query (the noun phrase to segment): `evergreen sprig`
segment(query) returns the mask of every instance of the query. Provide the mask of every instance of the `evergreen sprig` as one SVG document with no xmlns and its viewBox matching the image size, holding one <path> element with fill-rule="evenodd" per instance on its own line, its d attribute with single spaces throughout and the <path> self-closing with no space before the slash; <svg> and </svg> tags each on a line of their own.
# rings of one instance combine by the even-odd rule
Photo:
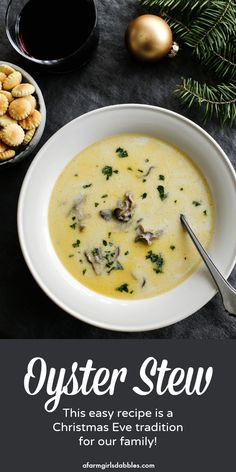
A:
<svg viewBox="0 0 236 472">
<path fill-rule="evenodd" d="M 162 18 L 167 22 L 170 27 L 176 38 L 183 40 L 188 35 L 190 31 L 189 27 L 185 24 L 181 18 L 174 17 L 168 12 L 162 12 Z"/>
<path fill-rule="evenodd" d="M 188 18 L 195 17 L 196 13 L 199 14 L 205 6 L 209 4 L 209 0 L 140 0 L 141 5 L 150 9 L 157 8 L 159 9 L 159 14 L 163 11 L 167 12 L 168 11 L 175 15 L 186 14 Z"/>
<path fill-rule="evenodd" d="M 193 105 L 204 108 L 204 122 L 205 122 L 215 116 L 219 119 L 220 124 L 223 126 L 227 121 L 231 126 L 236 116 L 236 83 L 222 84 L 215 86 L 205 84 L 201 84 L 197 81 L 192 79 L 182 79 L 182 83 L 178 85 L 174 93 L 188 108 L 192 108 Z"/>
<path fill-rule="evenodd" d="M 145 0 L 140 0 L 141 5 L 148 8 L 149 12 L 155 12 L 162 16 L 163 19 L 165 19 L 171 28 L 177 39 L 182 39 L 191 32 L 191 25 L 196 16 L 196 11 L 200 12 L 209 1 L 209 0 Z"/>
<path fill-rule="evenodd" d="M 235 34 L 236 8 L 235 0 L 214 0 L 213 2 L 209 2 L 208 6 L 199 15 L 196 19 L 186 40 L 186 44 L 193 48 L 195 53 L 200 59 L 209 49 L 213 50 L 221 48 L 229 39 L 231 35 Z"/>
<path fill-rule="evenodd" d="M 235 56 L 236 46 L 236 42 L 235 38 L 230 37 L 227 43 L 223 44 L 218 50 L 208 50 L 202 58 L 202 62 L 208 69 L 213 71 L 220 78 L 228 78 L 233 81 L 236 77 L 236 63 Z"/>
<path fill-rule="evenodd" d="M 190 107 L 195 104 L 204 108 L 204 120 L 210 119 L 213 115 L 217 116 L 221 124 L 228 123 L 232 123 L 235 117 L 235 99 L 236 93 L 235 88 L 236 66 L 235 62 L 236 42 L 235 36 L 236 12 L 236 0 L 139 0 L 142 5 L 165 19 L 171 28 L 176 39 L 191 48 L 192 52 L 205 67 L 214 73 L 214 78 L 223 79 L 228 82 L 215 86 L 199 83 L 195 80 L 191 79 L 183 79 L 182 83 L 177 87 L 176 95 L 179 99 Z"/>
</svg>

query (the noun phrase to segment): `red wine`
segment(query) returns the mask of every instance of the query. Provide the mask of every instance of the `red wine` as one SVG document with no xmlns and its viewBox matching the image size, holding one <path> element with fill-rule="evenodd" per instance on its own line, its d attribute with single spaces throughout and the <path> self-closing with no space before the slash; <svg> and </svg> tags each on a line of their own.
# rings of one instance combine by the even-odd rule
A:
<svg viewBox="0 0 236 472">
<path fill-rule="evenodd" d="M 29 0 L 22 10 L 17 23 L 17 33 L 19 46 L 24 53 L 36 59 L 49 60 L 64 58 L 77 50 L 86 40 L 93 29 L 95 21 L 95 14 L 93 2 L 89 0 L 66 0 L 64 3 L 57 0 Z"/>
</svg>

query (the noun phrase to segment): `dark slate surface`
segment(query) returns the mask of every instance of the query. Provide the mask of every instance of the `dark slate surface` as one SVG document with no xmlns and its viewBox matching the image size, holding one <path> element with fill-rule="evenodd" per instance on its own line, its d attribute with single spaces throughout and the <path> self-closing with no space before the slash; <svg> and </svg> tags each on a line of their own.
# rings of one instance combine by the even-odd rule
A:
<svg viewBox="0 0 236 472">
<path fill-rule="evenodd" d="M 205 74 L 192 59 L 187 51 L 183 51 L 174 61 L 166 60 L 154 65 L 144 65 L 134 62 L 128 55 L 124 46 L 124 32 L 128 22 L 142 11 L 137 0 L 98 0 L 100 31 L 100 41 L 99 46 L 91 61 L 83 70 L 60 76 L 49 75 L 37 69 L 33 70 L 27 65 L 26 69 L 35 77 L 43 91 L 47 108 L 47 126 L 40 146 L 56 131 L 67 122 L 88 111 L 106 105 L 129 102 L 157 105 L 185 114 L 173 96 L 171 92 L 182 76 L 192 76 L 196 78 L 205 78 Z M 30 156 L 28 160 L 11 169 L 0 172 L 1 214 L 0 247 L 0 337 L 13 338 L 130 338 L 224 339 L 236 337 L 236 319 L 226 314 L 223 309 L 219 295 L 193 316 L 168 328 L 145 333 L 128 334 L 116 333 L 92 327 L 73 318 L 65 313 L 50 301 L 38 286 L 30 274 L 22 256 L 18 241 L 16 223 L 16 213 L 19 191 L 27 169 L 34 156 Z M 215 122 L 204 127 L 220 144 L 235 165 L 235 156 L 236 138 L 234 129 L 221 129 Z M 4 18 L 7 0 L 2 0 L 0 4 L 0 59 L 24 66 L 20 58 L 11 47 L 5 35 Z M 198 116 L 187 114 L 187 116 L 200 124 Z M 236 270 L 230 278 L 236 286 Z"/>
</svg>

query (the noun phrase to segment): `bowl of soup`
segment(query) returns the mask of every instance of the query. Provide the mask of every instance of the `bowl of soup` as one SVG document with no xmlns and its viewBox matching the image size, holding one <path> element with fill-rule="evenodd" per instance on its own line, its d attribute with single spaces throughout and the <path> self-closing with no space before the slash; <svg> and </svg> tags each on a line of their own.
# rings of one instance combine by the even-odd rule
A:
<svg viewBox="0 0 236 472">
<path fill-rule="evenodd" d="M 224 276 L 228 277 L 235 263 L 236 242 L 232 231 L 235 225 L 233 208 L 236 203 L 236 181 L 233 167 L 221 148 L 203 129 L 187 119 L 171 111 L 146 105 L 129 104 L 102 108 L 88 113 L 72 121 L 56 133 L 41 149 L 31 165 L 23 183 L 18 206 L 18 231 L 24 257 L 35 279 L 51 299 L 67 312 L 82 320 L 97 326 L 113 330 L 128 331 L 139 331 L 155 329 L 174 323 L 194 313 L 209 301 L 216 292 L 216 288 L 180 221 L 180 213 L 184 214 L 199 238 Z"/>
</svg>

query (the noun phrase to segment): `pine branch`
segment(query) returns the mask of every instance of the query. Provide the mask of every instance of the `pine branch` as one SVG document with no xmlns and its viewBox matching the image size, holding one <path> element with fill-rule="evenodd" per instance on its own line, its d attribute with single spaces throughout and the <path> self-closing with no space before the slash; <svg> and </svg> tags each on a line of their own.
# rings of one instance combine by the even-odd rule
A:
<svg viewBox="0 0 236 472">
<path fill-rule="evenodd" d="M 182 41 L 191 48 L 193 53 L 197 56 L 201 63 L 215 74 L 218 78 L 227 80 L 227 83 L 223 83 L 215 86 L 200 83 L 192 79 L 183 79 L 174 92 L 183 104 L 190 108 L 196 105 L 204 111 L 204 122 L 208 121 L 213 115 L 217 118 L 223 126 L 225 123 L 232 124 L 236 116 L 236 83 L 235 79 L 236 73 L 235 55 L 236 45 L 235 33 L 236 15 L 236 4 L 235 0 L 138 0 L 142 5 L 152 10 L 164 18 L 170 26 L 174 34 L 174 37 Z"/>
<path fill-rule="evenodd" d="M 228 42 L 225 44 L 217 51 L 211 50 L 203 56 L 202 62 L 208 69 L 213 71 L 220 78 L 226 78 L 230 80 L 234 80 L 236 76 L 236 61 L 235 63 L 236 42 L 234 38 L 230 38 Z"/>
<path fill-rule="evenodd" d="M 206 84 L 200 84 L 199 82 L 190 78 L 188 79 L 182 79 L 182 83 L 178 85 L 174 92 L 176 96 L 187 108 L 191 108 L 193 106 L 203 107 L 204 111 L 204 118 L 203 116 L 204 123 L 209 120 L 214 116 L 216 116 L 222 126 L 227 122 L 231 127 L 236 117 L 236 82 L 214 86 L 209 86 Z"/>
<path fill-rule="evenodd" d="M 183 41 L 186 35 L 191 33 L 191 25 L 192 23 L 208 4 L 210 0 L 139 0 L 142 6 L 147 7 L 149 11 L 160 15 L 169 25 L 174 33 L 175 39 Z"/>
<path fill-rule="evenodd" d="M 210 47 L 213 50 L 219 50 L 229 39 L 229 37 L 235 35 L 235 27 L 236 7 L 235 0 L 215 0 L 209 3 L 208 7 L 204 9 L 193 24 L 191 32 L 186 39 L 186 44 L 193 48 L 197 56 L 201 59 Z"/>
<path fill-rule="evenodd" d="M 166 12 L 162 12 L 162 18 L 167 22 L 171 29 L 174 34 L 175 38 L 180 40 L 184 40 L 185 36 L 189 34 L 191 32 L 190 31 L 189 27 L 180 20 L 176 18 L 173 18 L 170 14 Z"/>
<path fill-rule="evenodd" d="M 204 8 L 208 5 L 211 0 L 139 0 L 141 5 L 148 8 L 153 9 L 158 9 L 160 14 L 162 11 L 171 13 L 173 15 L 179 15 L 181 11 L 181 13 L 188 16 L 198 16 Z"/>
</svg>

